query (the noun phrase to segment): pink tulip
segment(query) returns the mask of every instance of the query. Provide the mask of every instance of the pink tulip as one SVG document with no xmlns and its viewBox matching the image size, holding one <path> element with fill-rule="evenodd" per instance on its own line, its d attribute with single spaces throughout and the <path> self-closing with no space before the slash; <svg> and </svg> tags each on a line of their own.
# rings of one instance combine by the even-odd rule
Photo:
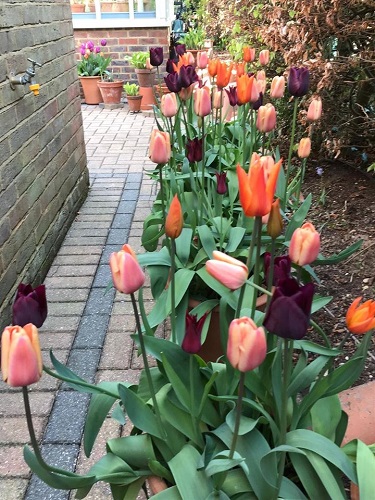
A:
<svg viewBox="0 0 375 500">
<path fill-rule="evenodd" d="M 293 262 L 301 266 L 312 263 L 318 256 L 320 248 L 320 236 L 313 225 L 310 223 L 305 223 L 299 228 L 295 230 L 290 241 L 289 252 L 289 256 L 292 261 Z"/>
<path fill-rule="evenodd" d="M 157 129 L 153 129 L 151 135 L 149 150 L 150 160 L 155 163 L 160 164 L 164 164 L 168 162 L 171 156 L 171 152 L 170 137 L 168 132 L 162 132 Z"/>
<path fill-rule="evenodd" d="M 300 159 L 306 158 L 310 155 L 311 149 L 311 142 L 310 138 L 302 138 L 299 143 L 298 150 L 298 155 Z"/>
<path fill-rule="evenodd" d="M 268 103 L 264 106 L 260 106 L 257 113 L 257 117 L 256 126 L 259 131 L 264 133 L 269 132 L 275 128 L 276 124 L 276 112 L 275 108 L 272 104 Z"/>
<path fill-rule="evenodd" d="M 261 65 L 266 66 L 269 62 L 269 50 L 261 50 L 259 54 L 259 61 Z"/>
<path fill-rule="evenodd" d="M 251 318 L 246 317 L 232 320 L 229 327 L 227 350 L 227 357 L 232 366 L 242 372 L 246 372 L 252 370 L 260 365 L 265 359 L 267 351 L 267 344 L 264 329 L 257 326 Z"/>
<path fill-rule="evenodd" d="M 219 251 L 213 251 L 213 259 L 206 261 L 206 268 L 207 272 L 225 286 L 232 290 L 235 290 L 239 288 L 246 282 L 248 275 L 248 268 L 244 263 Z"/>
<path fill-rule="evenodd" d="M 275 76 L 272 81 L 271 84 L 270 97 L 273 98 L 281 98 L 284 96 L 285 88 L 285 80 L 284 76 Z"/>
<path fill-rule="evenodd" d="M 43 365 L 39 342 L 38 331 L 34 324 L 29 323 L 23 327 L 18 326 L 10 326 L 5 328 L 2 334 L 1 341 L 1 369 L 4 382 L 13 387 L 23 387 L 38 382 L 41 376 Z"/>
<path fill-rule="evenodd" d="M 202 51 L 197 53 L 197 67 L 201 69 L 205 69 L 207 67 L 208 63 L 208 54 L 206 51 Z"/>
<path fill-rule="evenodd" d="M 175 93 L 171 92 L 171 93 L 164 94 L 161 98 L 160 108 L 162 113 L 165 117 L 172 117 L 176 115 L 177 113 L 178 107 L 177 102 L 177 98 Z"/>
<path fill-rule="evenodd" d="M 308 109 L 307 114 L 307 120 L 312 121 L 316 121 L 320 119 L 322 112 L 322 102 L 320 98 L 313 98 L 311 102 Z"/>
<path fill-rule="evenodd" d="M 112 253 L 110 257 L 110 263 L 109 261 L 114 286 L 118 291 L 127 294 L 132 294 L 141 288 L 145 281 L 145 275 L 137 260 L 136 255 L 129 245 L 124 244 L 121 251 Z"/>
<path fill-rule="evenodd" d="M 203 117 L 209 115 L 211 112 L 211 102 L 210 91 L 206 86 L 201 88 L 196 88 L 193 95 L 194 97 L 194 110 L 197 116 Z"/>
</svg>

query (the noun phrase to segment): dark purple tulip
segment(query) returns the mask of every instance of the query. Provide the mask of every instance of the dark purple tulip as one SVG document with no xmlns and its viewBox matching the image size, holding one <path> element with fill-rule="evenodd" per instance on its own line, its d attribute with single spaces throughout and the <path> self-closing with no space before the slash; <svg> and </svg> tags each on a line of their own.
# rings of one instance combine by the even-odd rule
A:
<svg viewBox="0 0 375 500">
<path fill-rule="evenodd" d="M 237 105 L 238 104 L 237 95 L 237 88 L 233 86 L 232 86 L 228 88 L 230 89 L 225 89 L 226 92 L 228 96 L 230 105 L 233 107 Z"/>
<path fill-rule="evenodd" d="M 101 39 L 100 44 L 102 46 L 106 46 L 107 44 L 107 40 L 105 39 Z"/>
<path fill-rule="evenodd" d="M 150 50 L 150 64 L 155 67 L 160 66 L 163 62 L 163 48 L 161 47 L 151 47 Z"/>
<path fill-rule="evenodd" d="M 33 289 L 31 285 L 21 283 L 19 284 L 12 310 L 13 314 L 13 325 L 17 325 L 22 327 L 29 323 L 33 324 L 38 328 L 42 326 L 47 316 L 47 306 L 45 285 L 41 285 Z"/>
<path fill-rule="evenodd" d="M 178 93 L 181 89 L 182 88 L 179 80 L 179 76 L 177 72 L 173 73 L 171 73 L 164 77 L 164 80 L 168 88 L 171 92 Z"/>
<path fill-rule="evenodd" d="M 199 79 L 194 67 L 190 65 L 185 66 L 184 64 L 180 69 L 179 73 L 179 77 L 180 83 L 182 88 L 187 88 L 193 83 L 197 82 Z"/>
<path fill-rule="evenodd" d="M 263 94 L 261 91 L 259 94 L 259 98 L 253 104 L 252 102 L 252 106 L 253 110 L 257 111 L 263 103 Z"/>
<path fill-rule="evenodd" d="M 309 86 L 309 70 L 304 67 L 299 68 L 295 67 L 291 67 L 290 70 L 288 80 L 288 90 L 290 94 L 296 97 L 301 97 L 307 94 Z"/>
<path fill-rule="evenodd" d="M 175 51 L 178 56 L 182 55 L 186 53 L 186 48 L 185 44 L 177 44 L 175 47 Z"/>
<path fill-rule="evenodd" d="M 280 280 L 283 280 L 290 277 L 291 267 L 291 261 L 288 255 L 279 256 L 274 259 L 273 280 L 273 285 L 277 286 Z M 271 255 L 268 251 L 264 255 L 264 262 L 266 282 L 268 284 L 269 267 L 271 259 Z"/>
<path fill-rule="evenodd" d="M 275 289 L 268 309 L 263 324 L 268 331 L 283 338 L 297 340 L 303 338 L 307 331 L 309 324 L 312 303 L 314 292 L 314 286 L 311 282 L 301 287 L 294 278 L 289 278 L 281 280 Z"/>
<path fill-rule="evenodd" d="M 185 321 L 185 334 L 184 339 L 181 346 L 184 351 L 191 354 L 196 354 L 200 350 L 201 346 L 201 335 L 203 327 L 207 314 L 207 313 L 202 316 L 198 321 L 197 316 L 187 313 Z"/>
<path fill-rule="evenodd" d="M 221 195 L 225 194 L 227 192 L 226 175 L 227 175 L 226 172 L 218 173 L 217 171 L 215 174 L 217 178 L 217 193 Z"/>
<path fill-rule="evenodd" d="M 194 162 L 198 162 L 202 160 L 203 154 L 203 139 L 201 139 L 195 138 L 191 140 L 187 140 L 186 148 L 187 152 L 188 153 L 186 155 L 190 163 Z"/>
<path fill-rule="evenodd" d="M 168 59 L 166 63 L 166 72 L 169 73 L 174 73 L 175 71 L 174 65 L 172 64 L 177 64 L 177 61 L 176 61 L 172 59 Z"/>
</svg>

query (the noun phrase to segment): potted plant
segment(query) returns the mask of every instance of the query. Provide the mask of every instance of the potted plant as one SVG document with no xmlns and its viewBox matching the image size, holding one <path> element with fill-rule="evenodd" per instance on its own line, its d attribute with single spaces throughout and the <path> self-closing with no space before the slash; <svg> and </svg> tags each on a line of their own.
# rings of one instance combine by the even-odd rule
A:
<svg viewBox="0 0 375 500">
<path fill-rule="evenodd" d="M 139 85 L 132 83 L 127 82 L 123 87 L 124 90 L 127 97 L 128 104 L 130 112 L 137 113 L 141 110 L 141 104 L 142 98 L 143 96 L 139 94 Z"/>
<path fill-rule="evenodd" d="M 121 104 L 121 99 L 124 81 L 119 79 L 114 79 L 112 74 L 110 73 L 105 75 L 102 79 L 97 82 L 101 94 L 103 99 L 104 104 L 112 105 Z"/>
<path fill-rule="evenodd" d="M 130 56 L 126 56 L 125 60 L 129 61 L 130 65 L 133 67 L 137 77 L 140 89 L 140 93 L 143 97 L 141 107 L 142 110 L 150 110 L 156 102 L 153 87 L 155 81 L 156 69 L 150 63 L 150 53 L 141 51 L 139 52 L 135 52 Z"/>
<path fill-rule="evenodd" d="M 106 46 L 106 40 L 102 38 L 100 45 L 96 45 L 90 40 L 81 44 L 80 50 L 81 58 L 77 65 L 78 74 L 83 90 L 85 102 L 88 104 L 97 104 L 103 101 L 99 88 L 97 84 L 106 75 L 110 75 L 107 69 L 111 61 L 111 56 L 105 57 L 101 51 L 101 47 Z"/>
<path fill-rule="evenodd" d="M 192 28 L 186 33 L 182 35 L 177 44 L 184 44 L 186 48 L 186 51 L 191 53 L 196 61 L 197 59 L 197 55 L 199 51 L 205 49 L 205 43 L 206 41 L 204 29 L 200 27 Z"/>
<path fill-rule="evenodd" d="M 72 13 L 84 13 L 85 9 L 85 4 L 84 6 L 83 0 L 70 0 L 71 9 Z"/>
</svg>

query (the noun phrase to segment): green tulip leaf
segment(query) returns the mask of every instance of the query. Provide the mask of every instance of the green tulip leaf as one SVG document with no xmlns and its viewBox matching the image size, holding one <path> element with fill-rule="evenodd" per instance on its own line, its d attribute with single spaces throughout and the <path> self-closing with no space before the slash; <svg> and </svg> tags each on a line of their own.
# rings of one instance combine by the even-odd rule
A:
<svg viewBox="0 0 375 500">
<path fill-rule="evenodd" d="M 208 226 L 204 225 L 205 226 L 198 226 L 197 229 L 200 240 L 200 242 L 206 253 L 209 259 L 212 259 L 212 253 L 217 249 L 216 247 L 216 243 L 213 237 L 212 231 L 211 230 Z"/>
<path fill-rule="evenodd" d="M 369 500 L 373 498 L 375 490 L 375 456 L 373 451 L 361 441 L 359 439 L 357 442 L 357 457 L 356 455 L 357 465 L 358 483 L 360 495 L 360 500 Z"/>
<path fill-rule="evenodd" d="M 285 242 L 289 242 L 291 238 L 294 231 L 302 225 L 306 217 L 311 205 L 312 201 L 312 197 L 311 192 L 306 198 L 302 204 L 295 213 L 288 224 L 285 235 Z"/>
<path fill-rule="evenodd" d="M 342 411 L 340 401 L 337 395 L 333 395 L 325 398 L 319 399 L 312 407 L 310 411 L 312 423 L 312 430 L 326 437 L 332 441 L 335 441 L 336 433 L 336 429 L 340 422 Z"/>
<path fill-rule="evenodd" d="M 151 438 L 149 434 L 138 434 L 138 435 L 122 437 L 110 439 L 107 442 L 107 448 L 109 452 L 118 457 L 131 468 L 136 469 L 147 469 L 149 461 L 156 460 Z"/>
<path fill-rule="evenodd" d="M 190 256 L 191 243 L 193 234 L 192 228 L 183 228 L 181 233 L 179 237 L 175 240 L 176 248 L 176 253 L 182 265 L 186 266 Z"/>
<path fill-rule="evenodd" d="M 178 490 L 177 486 L 173 486 L 166 489 L 152 496 L 152 500 L 183 500 Z"/>
<path fill-rule="evenodd" d="M 287 392 L 289 398 L 296 395 L 307 387 L 309 387 L 316 379 L 319 373 L 326 367 L 329 362 L 329 358 L 325 356 L 320 356 L 314 360 L 310 363 L 301 371 L 294 377 L 292 373 L 292 379 Z"/>
<path fill-rule="evenodd" d="M 320 256 L 314 261 L 313 265 L 331 265 L 336 264 L 346 259 L 356 252 L 363 244 L 363 240 L 359 240 L 342 251 L 337 254 L 334 254 L 327 258 Z"/>
<path fill-rule="evenodd" d="M 89 457 L 96 439 L 101 427 L 116 399 L 107 395 L 99 394 L 94 394 L 91 399 L 89 406 L 84 429 L 84 451 L 87 457 Z"/>
</svg>

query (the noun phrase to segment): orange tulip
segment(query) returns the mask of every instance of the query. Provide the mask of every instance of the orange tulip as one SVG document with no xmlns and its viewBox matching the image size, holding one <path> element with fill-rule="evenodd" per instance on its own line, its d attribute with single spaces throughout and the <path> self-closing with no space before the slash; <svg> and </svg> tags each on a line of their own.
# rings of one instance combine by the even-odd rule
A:
<svg viewBox="0 0 375 500">
<path fill-rule="evenodd" d="M 250 62 L 254 61 L 255 57 L 255 48 L 251 48 L 247 46 L 245 47 L 243 47 L 243 60 L 246 62 Z"/>
<path fill-rule="evenodd" d="M 197 116 L 204 117 L 211 113 L 211 102 L 210 91 L 208 87 L 203 87 L 201 88 L 196 88 L 193 95 L 194 97 L 194 111 Z"/>
<path fill-rule="evenodd" d="M 219 251 L 213 251 L 213 259 L 206 261 L 206 269 L 208 273 L 229 289 L 234 290 L 238 289 L 246 282 L 248 275 L 248 268 L 244 263 Z"/>
<path fill-rule="evenodd" d="M 9 326 L 4 329 L 1 339 L 1 369 L 4 382 L 13 387 L 23 387 L 38 382 L 41 376 L 43 366 L 37 327 L 30 323 L 23 327 L 17 326 Z"/>
<path fill-rule="evenodd" d="M 270 96 L 272 98 L 281 98 L 284 96 L 285 88 L 285 80 L 284 76 L 275 76 L 272 81 L 271 83 Z"/>
<path fill-rule="evenodd" d="M 273 165 L 268 175 L 264 164 L 257 160 L 249 169 L 248 174 L 243 170 L 240 165 L 237 165 L 237 172 L 239 184 L 239 189 L 240 201 L 243 209 L 246 216 L 250 217 L 257 216 L 264 216 L 270 212 L 276 187 L 277 180 L 281 166 L 282 160 Z"/>
<path fill-rule="evenodd" d="M 293 262 L 301 266 L 312 263 L 318 256 L 320 249 L 320 236 L 312 223 L 306 223 L 294 231 L 290 242 L 289 251 L 289 256 L 292 261 Z"/>
<path fill-rule="evenodd" d="M 251 97 L 251 93 L 254 80 L 254 76 L 249 77 L 246 73 L 241 76 L 237 76 L 237 100 L 240 105 L 250 102 Z"/>
<path fill-rule="evenodd" d="M 127 294 L 131 294 L 138 290 L 142 287 L 145 281 L 145 275 L 137 260 L 136 255 L 129 244 L 124 244 L 120 252 L 113 252 L 110 257 L 110 263 L 109 261 L 114 286 L 118 291 Z"/>
<path fill-rule="evenodd" d="M 237 78 L 245 74 L 245 64 L 242 62 L 238 63 L 237 63 L 235 67 L 236 71 Z"/>
<path fill-rule="evenodd" d="M 308 109 L 307 114 L 307 120 L 312 121 L 316 121 L 320 119 L 322 112 L 322 102 L 320 98 L 313 98 L 311 102 Z"/>
<path fill-rule="evenodd" d="M 346 315 L 346 323 L 348 328 L 352 333 L 357 334 L 363 334 L 375 328 L 375 300 L 366 300 L 363 304 L 359 305 L 363 297 L 357 297 L 353 302 L 349 308 Z"/>
<path fill-rule="evenodd" d="M 216 83 L 218 88 L 221 89 L 227 86 L 230 80 L 231 76 L 232 68 L 232 64 L 229 65 L 229 66 L 220 60 L 218 60 L 217 65 L 217 76 Z"/>
<path fill-rule="evenodd" d="M 175 194 L 170 205 L 169 211 L 166 217 L 165 226 L 165 234 L 172 239 L 176 239 L 181 234 L 183 226 L 183 214 L 181 205 L 179 200 L 177 194 Z"/>
<path fill-rule="evenodd" d="M 160 164 L 164 164 L 168 162 L 171 156 L 171 152 L 170 137 L 168 132 L 162 132 L 157 129 L 153 129 L 151 135 L 149 150 L 150 160 L 155 163 Z"/>
<path fill-rule="evenodd" d="M 212 78 L 216 76 L 217 74 L 218 59 L 213 59 L 208 61 L 208 72 L 209 74 Z"/>
<path fill-rule="evenodd" d="M 260 365 L 265 359 L 267 351 L 267 343 L 264 328 L 258 327 L 252 319 L 248 317 L 244 317 L 232 320 L 229 327 L 227 349 L 227 357 L 232 366 L 242 372 L 246 372 L 252 370 Z"/>
<path fill-rule="evenodd" d="M 177 113 L 178 107 L 176 94 L 174 92 L 170 92 L 170 93 L 165 94 L 161 97 L 160 108 L 160 109 L 162 113 L 165 117 L 172 117 L 176 115 Z"/>
<path fill-rule="evenodd" d="M 311 142 L 310 138 L 302 138 L 299 143 L 298 150 L 298 157 L 302 159 L 305 158 L 306 158 L 310 155 L 311 149 Z"/>
<path fill-rule="evenodd" d="M 269 132 L 275 128 L 276 124 L 276 112 L 275 108 L 272 104 L 268 103 L 264 106 L 260 106 L 258 110 L 257 115 L 256 126 L 259 131 L 264 133 Z"/>
</svg>

